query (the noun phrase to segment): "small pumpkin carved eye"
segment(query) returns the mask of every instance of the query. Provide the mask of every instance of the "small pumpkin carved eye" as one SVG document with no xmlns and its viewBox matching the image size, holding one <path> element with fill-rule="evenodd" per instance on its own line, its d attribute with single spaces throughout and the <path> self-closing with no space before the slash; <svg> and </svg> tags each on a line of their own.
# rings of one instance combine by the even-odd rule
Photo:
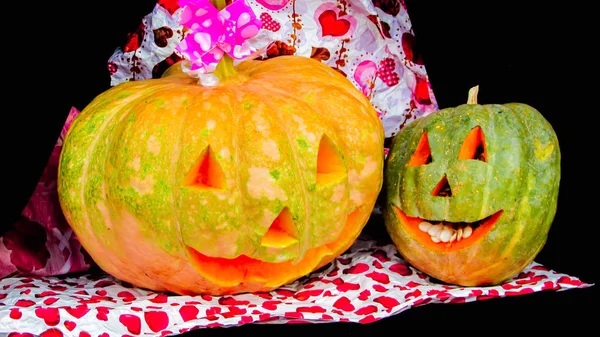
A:
<svg viewBox="0 0 600 337">
<path fill-rule="evenodd" d="M 330 184 L 339 180 L 346 175 L 346 171 L 341 153 L 331 139 L 327 135 L 323 135 L 320 142 L 317 158 L 317 174 L 316 181 L 318 186 L 322 186 Z"/>
<path fill-rule="evenodd" d="M 427 132 L 423 132 L 420 139 L 416 149 L 413 154 L 407 166 L 415 166 L 426 165 L 432 162 L 431 150 L 429 145 Z"/>
<path fill-rule="evenodd" d="M 458 160 L 479 160 L 487 163 L 487 153 L 485 141 L 485 136 L 483 132 L 479 126 L 473 128 L 466 137 L 462 145 L 459 155 Z"/>
</svg>

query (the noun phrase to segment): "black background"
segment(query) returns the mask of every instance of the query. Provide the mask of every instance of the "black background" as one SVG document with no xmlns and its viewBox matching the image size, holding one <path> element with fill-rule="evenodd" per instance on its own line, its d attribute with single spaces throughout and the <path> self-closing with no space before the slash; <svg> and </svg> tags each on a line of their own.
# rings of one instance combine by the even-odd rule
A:
<svg viewBox="0 0 600 337">
<path fill-rule="evenodd" d="M 422 54 L 440 109 L 465 103 L 469 87 L 480 85 L 479 103 L 523 102 L 537 108 L 554 127 L 559 139 L 562 155 L 562 172 L 558 210 L 547 242 L 536 261 L 558 271 L 578 277 L 587 282 L 597 283 L 599 219 L 596 206 L 598 182 L 596 171 L 598 96 L 593 49 L 591 9 L 567 3 L 540 1 L 440 1 L 406 0 L 417 41 L 417 48 Z M 26 203 L 45 164 L 71 105 L 81 109 L 95 96 L 109 87 L 109 75 L 106 69 L 106 62 L 117 46 L 124 42 L 128 32 L 134 31 L 141 18 L 151 11 L 156 0 L 121 1 L 117 4 L 109 1 L 66 1 L 56 3 L 44 2 L 35 5 L 36 11 L 25 12 L 20 4 L 10 3 L 5 10 L 7 21 L 2 55 L 5 87 L 2 91 L 4 107 L 1 138 L 5 154 L 3 162 L 4 179 L 0 229 L 12 223 Z M 531 330 L 555 331 L 557 325 L 577 333 L 595 325 L 597 294 L 595 286 L 589 289 L 549 292 L 463 304 L 445 305 L 425 305 L 369 325 L 344 324 L 295 325 L 291 326 L 252 325 L 235 328 L 204 330 L 194 334 L 213 336 L 253 334 L 269 335 L 370 336 L 422 332 L 459 332 L 466 335 L 469 331 L 517 333 L 526 322 Z M 365 230 L 377 232 L 382 228 L 375 220 Z"/>
</svg>

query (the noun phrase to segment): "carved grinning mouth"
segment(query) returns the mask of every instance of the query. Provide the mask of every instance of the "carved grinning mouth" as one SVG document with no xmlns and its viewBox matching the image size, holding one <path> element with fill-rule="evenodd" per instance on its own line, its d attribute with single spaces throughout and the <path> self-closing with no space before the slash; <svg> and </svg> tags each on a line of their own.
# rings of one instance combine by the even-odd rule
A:
<svg viewBox="0 0 600 337">
<path fill-rule="evenodd" d="M 474 222 L 459 222 L 437 221 L 431 221 L 417 217 L 412 217 L 407 215 L 398 207 L 392 206 L 397 217 L 401 224 L 416 241 L 432 250 L 439 251 L 443 251 L 458 250 L 469 246 L 476 242 L 487 234 L 494 226 L 502 214 L 502 209 L 489 216 Z"/>
</svg>

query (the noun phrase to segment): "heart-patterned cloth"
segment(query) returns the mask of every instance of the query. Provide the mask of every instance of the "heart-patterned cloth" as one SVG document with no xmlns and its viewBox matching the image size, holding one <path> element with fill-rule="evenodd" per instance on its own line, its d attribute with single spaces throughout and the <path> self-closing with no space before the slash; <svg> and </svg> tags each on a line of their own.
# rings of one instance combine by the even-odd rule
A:
<svg viewBox="0 0 600 337">
<path fill-rule="evenodd" d="M 320 270 L 290 284 L 270 292 L 224 296 L 181 296 L 155 292 L 133 287 L 106 274 L 75 275 L 67 277 L 25 277 L 0 280 L 0 337 L 4 332 L 10 336 L 18 333 L 43 336 L 96 336 L 109 337 L 134 336 L 158 337 L 179 335 L 189 331 L 254 324 L 301 324 L 347 322 L 362 324 L 372 323 L 417 307 L 432 304 L 456 304 L 549 291 L 563 291 L 586 288 L 594 286 L 575 277 L 557 272 L 534 262 L 513 278 L 500 285 L 483 287 L 462 287 L 443 284 L 418 271 L 401 258 L 389 240 L 381 241 L 362 236 L 351 249 Z"/>
<path fill-rule="evenodd" d="M 327 64 L 347 77 L 372 103 L 384 125 L 386 137 L 390 138 L 409 122 L 437 110 L 438 106 L 430 85 L 419 51 L 415 49 L 415 40 L 410 19 L 406 8 L 401 0 L 344 0 L 334 1 L 312 0 L 245 0 L 261 22 L 261 29 L 256 35 L 246 41 L 249 48 L 256 51 L 251 57 L 260 60 L 286 55 L 296 55 L 314 58 Z M 126 81 L 159 77 L 170 66 L 184 57 L 176 48 L 187 36 L 180 19 L 184 12 L 176 0 L 160 0 L 151 13 L 144 17 L 138 29 L 124 46 L 118 48 L 108 61 L 112 86 Z"/>
</svg>

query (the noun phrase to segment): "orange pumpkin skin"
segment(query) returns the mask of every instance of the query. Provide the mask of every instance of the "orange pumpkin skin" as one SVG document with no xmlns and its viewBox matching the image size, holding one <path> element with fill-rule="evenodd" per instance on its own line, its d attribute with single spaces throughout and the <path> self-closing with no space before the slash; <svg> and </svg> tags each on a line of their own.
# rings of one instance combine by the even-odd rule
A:
<svg viewBox="0 0 600 337">
<path fill-rule="evenodd" d="M 210 294 L 217 295 L 271 290 L 291 282 L 327 264 L 351 246 L 368 220 L 382 186 L 384 128 L 368 100 L 343 76 L 321 62 L 302 57 L 283 56 L 265 61 L 246 61 L 237 67 L 238 73 L 214 87 L 202 87 L 199 82 L 174 68 L 163 78 L 122 83 L 99 95 L 83 110 L 71 127 L 64 143 L 59 166 L 58 189 L 63 212 L 84 247 L 103 270 L 138 287 L 181 294 Z"/>
</svg>

